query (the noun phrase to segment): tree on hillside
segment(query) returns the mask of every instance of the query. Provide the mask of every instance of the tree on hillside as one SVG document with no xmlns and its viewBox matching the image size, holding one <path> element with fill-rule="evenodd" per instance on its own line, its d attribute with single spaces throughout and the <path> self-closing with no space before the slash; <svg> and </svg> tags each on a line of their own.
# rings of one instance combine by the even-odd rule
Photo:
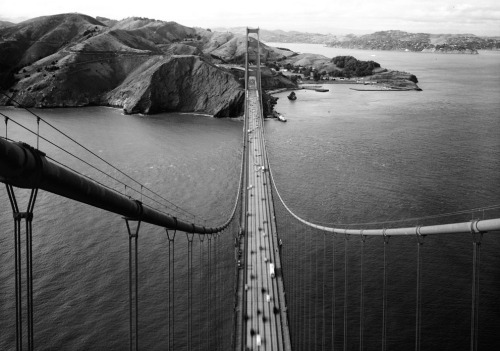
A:
<svg viewBox="0 0 500 351">
<path fill-rule="evenodd" d="M 373 73 L 373 69 L 380 67 L 379 63 L 372 61 L 362 61 L 358 60 L 352 56 L 337 56 L 330 61 L 335 64 L 339 68 L 343 68 L 344 76 L 348 77 L 352 76 L 356 76 L 360 77 L 370 75 Z"/>
</svg>

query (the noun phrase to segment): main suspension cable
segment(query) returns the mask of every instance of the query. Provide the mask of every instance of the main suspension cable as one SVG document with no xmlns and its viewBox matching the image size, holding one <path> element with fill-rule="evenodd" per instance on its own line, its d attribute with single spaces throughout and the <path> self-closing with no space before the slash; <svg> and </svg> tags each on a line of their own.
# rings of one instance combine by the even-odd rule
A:
<svg viewBox="0 0 500 351">
<path fill-rule="evenodd" d="M 18 105 L 18 107 L 23 109 L 31 114 L 37 118 L 37 121 L 41 121 L 43 122 L 74 143 L 86 151 L 129 179 L 139 185 L 144 185 L 109 162 L 85 146 L 44 119 L 24 106 L 13 98 L 2 92 L 0 93 Z M 144 188 L 176 208 L 181 211 L 189 215 L 194 217 L 195 215 L 188 211 L 183 209 L 167 199 L 157 193 L 148 187 L 144 187 Z"/>
<path fill-rule="evenodd" d="M 144 188 L 143 184 L 137 183 L 141 186 L 141 190 L 138 190 L 128 185 L 127 184 L 85 160 L 64 148 L 58 145 L 46 138 L 37 134 L 38 133 L 34 131 L 25 126 L 0 112 L 0 114 L 11 121 L 18 126 L 31 133 L 37 136 L 37 140 L 41 139 L 79 161 L 97 171 L 101 173 L 107 177 L 131 189 L 137 193 L 142 195 L 142 188 Z M 155 199 L 150 196 L 144 194 L 144 198 L 145 197 L 159 205 L 170 209 L 180 214 L 182 209 L 178 207 L 173 209 L 168 206 L 164 203 L 162 203 Z M 69 169 L 69 167 L 51 157 L 46 155 L 45 157 L 59 164 L 64 166 Z M 103 184 L 88 176 L 85 176 L 89 179 L 103 185 Z M 188 212 L 184 211 L 185 212 L 194 217 L 194 215 Z M 106 186 L 108 188 L 117 191 L 117 190 L 110 187 Z M 76 172 L 74 169 L 71 170 Z M 7 140 L 11 140 L 6 138 L 5 138 Z"/>
</svg>

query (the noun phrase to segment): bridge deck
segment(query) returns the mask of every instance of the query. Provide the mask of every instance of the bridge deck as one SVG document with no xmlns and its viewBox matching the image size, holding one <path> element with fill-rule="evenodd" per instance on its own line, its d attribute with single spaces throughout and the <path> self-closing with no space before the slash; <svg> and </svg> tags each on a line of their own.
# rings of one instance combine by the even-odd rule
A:
<svg viewBox="0 0 500 351">
<path fill-rule="evenodd" d="M 263 120 L 260 106 L 259 93 L 256 87 L 255 78 L 251 77 L 249 81 L 249 89 L 247 93 L 248 105 L 248 116 L 247 179 L 247 203 L 245 259 L 243 270 L 244 280 L 243 303 L 247 306 L 240 306 L 244 316 L 243 329 L 244 337 L 242 342 L 245 346 L 244 350 L 290 350 L 290 346 L 286 314 L 286 307 L 282 280 L 278 241 L 271 194 L 267 161 L 263 136 Z M 271 265 L 274 265 L 274 274 L 271 276 Z"/>
</svg>

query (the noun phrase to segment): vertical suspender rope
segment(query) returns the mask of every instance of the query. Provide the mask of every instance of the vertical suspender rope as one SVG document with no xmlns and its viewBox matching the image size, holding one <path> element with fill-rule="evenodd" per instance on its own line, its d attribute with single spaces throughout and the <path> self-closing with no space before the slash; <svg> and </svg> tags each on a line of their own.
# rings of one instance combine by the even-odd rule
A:
<svg viewBox="0 0 500 351">
<path fill-rule="evenodd" d="M 208 288 L 208 297 L 207 320 L 207 350 L 211 349 L 212 322 L 211 324 L 211 301 L 212 297 L 211 288 L 211 278 L 212 280 L 211 273 L 211 239 L 212 241 L 211 235 L 213 234 L 208 234 L 208 255 L 207 253 L 208 266 L 207 264 L 208 270 L 207 280 Z"/>
<path fill-rule="evenodd" d="M 219 333 L 220 325 L 218 309 L 218 293 L 219 289 L 218 280 L 217 257 L 218 245 L 218 239 L 219 233 L 214 235 L 214 257 L 213 261 L 214 269 L 214 305 L 215 323 L 216 327 L 214 332 L 216 349 L 217 351 L 219 348 Z"/>
<path fill-rule="evenodd" d="M 21 218 L 19 215 L 19 210 L 12 186 L 8 184 L 6 184 L 8 194 L 11 204 L 14 216 L 14 250 L 15 272 L 15 286 L 16 308 L 16 350 L 22 350 L 22 298 L 21 281 L 22 277 L 21 268 L 21 259 L 20 226 Z"/>
<path fill-rule="evenodd" d="M 359 347 L 360 351 L 362 351 L 364 347 L 363 343 L 364 337 L 364 256 L 366 236 L 363 235 L 363 230 L 361 230 L 361 247 L 360 270 L 360 336 Z"/>
<path fill-rule="evenodd" d="M 37 116 L 37 149 L 39 149 L 39 138 L 40 126 L 40 122 L 41 118 Z M 141 201 L 142 203 L 142 198 Z"/>
<path fill-rule="evenodd" d="M 387 306 L 387 289 L 386 284 L 387 286 L 386 253 L 386 247 L 388 243 L 389 238 L 386 234 L 386 229 L 384 229 L 383 232 L 384 245 L 383 248 L 383 295 L 382 300 L 383 307 L 382 330 L 382 351 L 386 350 L 386 323 L 387 315 L 386 317 L 387 310 L 386 312 Z"/>
<path fill-rule="evenodd" d="M 303 326 L 301 336 L 302 334 L 302 341 L 301 350 L 305 350 L 306 348 L 306 329 L 305 325 L 306 319 L 306 303 L 307 299 L 306 292 L 306 264 L 304 261 L 304 263 L 301 268 L 302 268 L 302 272 L 301 277 L 302 282 L 301 286 L 303 287 L 301 292 L 302 298 L 302 316 Z M 303 242 L 303 246 L 302 246 L 305 252 L 304 257 L 307 257 L 307 235 L 303 234 L 302 236 Z"/>
<path fill-rule="evenodd" d="M 199 261 L 199 273 L 200 279 L 201 287 L 200 291 L 205 289 L 203 282 L 203 268 L 204 264 L 203 259 L 203 249 L 204 241 L 205 237 L 204 234 L 199 234 L 198 236 L 200 243 L 199 256 L 200 254 Z M 203 310 L 204 304 L 200 302 L 199 306 L 199 310 L 198 317 L 200 321 L 199 328 L 201 330 L 203 330 L 203 323 L 201 323 L 203 320 L 203 315 L 204 317 Z M 200 340 L 200 345 L 199 349 L 203 349 L 203 339 L 201 336 Z M 203 336 L 203 333 L 200 333 L 200 335 Z"/>
<path fill-rule="evenodd" d="M 347 234 L 344 233 L 344 275 L 345 273 L 344 280 L 345 285 L 344 290 L 344 342 L 343 347 L 344 345 L 344 351 L 348 350 L 347 349 L 347 333 L 348 329 L 347 324 L 347 319 L 348 297 L 348 262 L 347 249 L 348 243 Z"/>
<path fill-rule="evenodd" d="M 22 293 L 21 284 L 22 280 L 21 261 L 21 220 L 20 216 L 14 216 L 14 226 L 15 256 L 15 284 L 16 306 L 16 350 L 23 350 L 22 343 L 22 299 Z M 10 185 L 7 185 L 8 189 L 12 189 Z M 19 211 L 15 209 L 15 213 L 19 213 Z M 17 209 L 17 202 L 15 206 Z M 11 194 L 9 191 L 9 197 Z M 15 197 L 14 200 L 15 203 Z"/>
<path fill-rule="evenodd" d="M 23 319 L 22 298 L 23 294 L 22 289 L 22 258 L 21 221 L 24 217 L 26 224 L 26 234 L 25 241 L 26 249 L 25 253 L 26 269 L 26 326 L 28 350 L 34 350 L 33 295 L 33 284 L 32 241 L 32 229 L 33 211 L 38 191 L 37 187 L 31 190 L 26 212 L 20 212 L 12 185 L 6 184 L 7 191 L 13 212 L 14 224 L 14 249 L 15 271 L 16 322 L 16 350 L 23 350 Z"/>
<path fill-rule="evenodd" d="M 325 288 L 326 282 L 325 277 L 326 255 L 326 232 L 324 232 L 323 235 L 323 251 L 322 272 L 322 308 L 323 314 L 322 323 L 323 321 L 322 328 L 322 350 L 325 350 L 326 326 L 325 303 Z"/>
<path fill-rule="evenodd" d="M 169 244 L 169 259 L 168 257 L 169 265 L 169 290 L 168 294 L 169 316 L 169 320 L 168 324 L 169 330 L 168 337 L 169 335 L 169 350 L 175 350 L 175 286 L 175 241 L 176 229 L 173 233 L 172 236 L 166 228 L 167 237 Z M 176 220 L 174 216 L 174 218 L 177 223 L 177 218 Z"/>
<path fill-rule="evenodd" d="M 312 345 L 311 326 L 311 320 L 314 313 L 313 310 L 314 306 L 313 301 L 313 293 L 314 289 L 313 288 L 314 280 L 312 274 L 313 264 L 314 264 L 312 259 L 310 259 L 311 265 L 309 275 L 310 282 L 309 293 L 308 304 L 309 308 L 307 309 L 308 313 L 308 319 L 307 317 L 308 324 L 307 329 L 308 331 L 307 336 L 307 340 L 308 350 L 311 350 Z M 308 233 L 307 237 L 309 245 L 309 255 L 314 254 L 313 249 L 313 244 L 311 238 L 311 234 L 312 233 Z M 309 226 L 308 231 L 310 232 L 311 228 Z"/>
<path fill-rule="evenodd" d="M 190 351 L 192 350 L 192 313 L 193 315 L 192 306 L 192 302 L 193 286 L 192 282 L 193 268 L 193 241 L 194 233 L 186 233 L 187 242 L 188 264 L 188 279 L 187 277 L 188 293 L 187 299 L 188 305 L 187 332 L 187 350 Z"/>
<path fill-rule="evenodd" d="M 335 321 L 336 317 L 336 313 L 335 308 L 336 310 L 335 281 L 335 233 L 333 233 L 332 238 L 332 334 L 331 332 L 332 338 L 332 348 L 331 346 L 332 351 L 336 350 L 335 349 L 335 330 L 336 325 Z"/>
<path fill-rule="evenodd" d="M 27 276 L 26 280 L 27 282 L 27 309 L 28 331 L 28 349 L 33 351 L 34 347 L 34 337 L 33 308 L 33 279 L 32 246 L 32 228 L 33 210 L 37 195 L 38 189 L 34 188 L 31 192 L 29 202 L 28 209 L 26 213 L 26 264 Z"/>
<path fill-rule="evenodd" d="M 314 317 L 315 315 L 314 322 L 314 350 L 318 350 L 317 343 L 318 339 L 317 335 L 318 327 L 318 320 L 317 316 L 318 312 L 318 279 L 318 253 L 314 251 L 315 261 L 315 276 L 314 281 L 313 279 L 315 289 L 314 290 L 315 294 L 314 299 Z M 318 240 L 314 239 L 315 245 L 315 249 L 317 249 Z"/>
<path fill-rule="evenodd" d="M 416 226 L 417 248 L 417 276 L 416 299 L 416 305 L 415 340 L 415 351 L 420 351 L 421 345 L 421 247 L 423 244 L 423 237 L 420 232 L 420 226 Z"/>
<path fill-rule="evenodd" d="M 478 350 L 478 326 L 479 292 L 479 283 L 480 261 L 480 250 L 483 233 L 478 231 L 477 226 L 477 220 L 471 222 L 471 231 L 473 242 L 473 261 L 472 284 L 472 300 L 471 323 L 471 351 L 475 351 Z"/>
<path fill-rule="evenodd" d="M 130 320 L 129 324 L 130 350 L 133 350 L 135 345 L 135 350 L 139 350 L 138 335 L 138 237 L 141 221 L 139 220 L 129 218 L 125 218 L 127 230 L 129 235 L 129 320 Z M 129 221 L 137 221 L 137 226 L 134 234 L 132 232 L 129 223 Z"/>
<path fill-rule="evenodd" d="M 9 118 L 8 117 L 4 115 L 5 127 L 5 139 L 8 139 L 8 122 Z"/>
</svg>

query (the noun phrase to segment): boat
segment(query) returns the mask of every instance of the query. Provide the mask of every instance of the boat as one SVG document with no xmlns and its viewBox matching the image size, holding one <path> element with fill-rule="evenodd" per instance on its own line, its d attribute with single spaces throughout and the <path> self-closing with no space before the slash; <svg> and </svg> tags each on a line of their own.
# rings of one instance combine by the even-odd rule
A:
<svg viewBox="0 0 500 351">
<path fill-rule="evenodd" d="M 287 96 L 289 100 L 293 100 L 292 101 L 297 99 L 295 92 L 292 91 L 288 96 Z"/>
<path fill-rule="evenodd" d="M 278 114 L 277 119 L 278 117 L 278 120 L 282 122 L 286 122 L 287 121 L 286 119 L 282 114 Z"/>
<path fill-rule="evenodd" d="M 321 88 L 319 89 L 313 89 L 317 92 L 328 92 L 329 90 L 330 89 L 325 89 Z"/>
</svg>

